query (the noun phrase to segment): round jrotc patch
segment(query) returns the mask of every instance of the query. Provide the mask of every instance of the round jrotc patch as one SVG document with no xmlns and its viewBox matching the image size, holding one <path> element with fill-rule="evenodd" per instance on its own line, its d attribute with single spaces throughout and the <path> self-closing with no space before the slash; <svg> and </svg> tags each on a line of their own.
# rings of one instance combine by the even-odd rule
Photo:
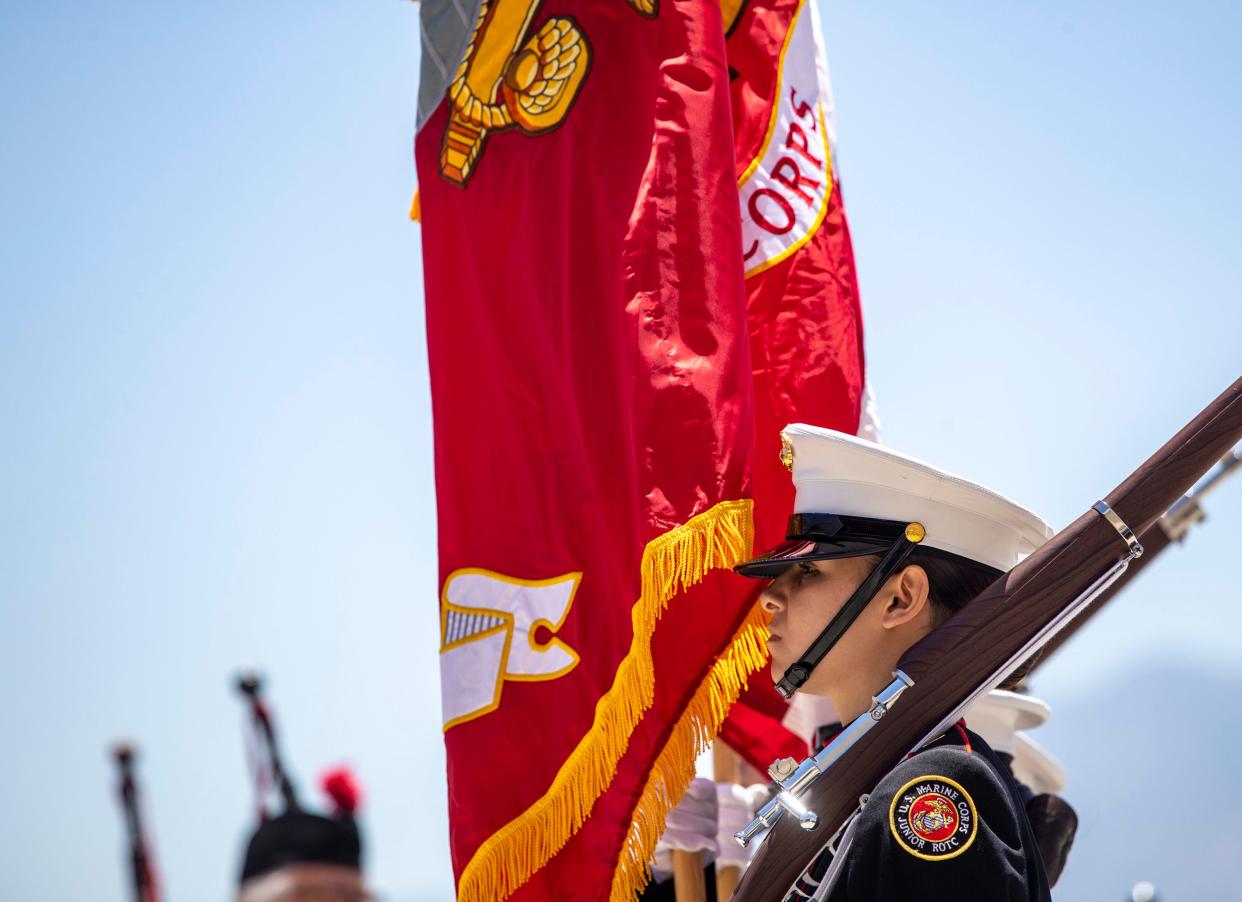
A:
<svg viewBox="0 0 1242 902">
<path fill-rule="evenodd" d="M 912 855 L 925 860 L 935 861 L 951 859 L 965 852 L 973 842 L 977 828 L 977 815 L 973 800 L 961 785 L 943 776 L 925 775 L 909 782 L 895 794 L 890 809 L 890 829 L 898 844 Z"/>
</svg>

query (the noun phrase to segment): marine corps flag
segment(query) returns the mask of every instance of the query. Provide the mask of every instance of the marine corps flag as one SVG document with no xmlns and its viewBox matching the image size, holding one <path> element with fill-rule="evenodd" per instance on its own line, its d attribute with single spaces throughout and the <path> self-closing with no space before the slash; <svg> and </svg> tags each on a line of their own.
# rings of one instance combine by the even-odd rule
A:
<svg viewBox="0 0 1242 902">
<path fill-rule="evenodd" d="M 850 433 L 858 432 L 865 383 L 861 311 L 852 248 L 836 171 L 832 92 L 815 0 L 724 0 L 738 187 L 742 224 L 742 243 L 754 379 L 757 455 L 753 471 L 757 547 L 772 547 L 784 538 L 786 517 L 793 504 L 793 486 L 781 463 L 780 430 L 789 422 L 804 421 Z M 786 705 L 766 679 L 754 681 L 730 716 L 721 735 L 762 772 L 772 760 L 783 756 L 804 757 L 805 741 L 782 728 Z"/>
<path fill-rule="evenodd" d="M 453 862 L 461 899 L 628 899 L 640 889 L 666 813 L 692 776 L 694 755 L 709 741 L 750 673 L 764 665 L 764 620 L 728 569 L 749 556 L 752 544 L 750 485 L 753 413 L 740 220 L 722 11 L 717 4 L 683 0 L 485 0 L 427 3 L 422 6 L 423 63 L 417 145 L 435 443 L 440 565 L 439 636 Z"/>
</svg>

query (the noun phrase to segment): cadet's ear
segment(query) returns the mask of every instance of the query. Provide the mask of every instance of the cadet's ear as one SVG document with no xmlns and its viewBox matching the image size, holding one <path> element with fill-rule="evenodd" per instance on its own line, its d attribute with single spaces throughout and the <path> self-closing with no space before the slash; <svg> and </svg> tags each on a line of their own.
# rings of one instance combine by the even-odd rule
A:
<svg viewBox="0 0 1242 902">
<path fill-rule="evenodd" d="M 881 624 L 884 629 L 891 629 L 914 620 L 929 607 L 929 582 L 926 571 L 920 565 L 909 565 L 889 579 L 884 588 L 884 607 Z"/>
</svg>

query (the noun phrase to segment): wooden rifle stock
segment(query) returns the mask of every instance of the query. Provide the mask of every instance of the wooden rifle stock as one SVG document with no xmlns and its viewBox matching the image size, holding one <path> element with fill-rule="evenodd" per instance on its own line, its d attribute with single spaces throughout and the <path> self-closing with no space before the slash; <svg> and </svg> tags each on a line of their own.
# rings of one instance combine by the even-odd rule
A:
<svg viewBox="0 0 1242 902">
<path fill-rule="evenodd" d="M 1041 667 L 1070 639 L 1107 604 L 1126 587 L 1173 542 L 1158 521 L 1138 537 L 1144 549 L 1142 556 L 1130 562 L 1125 572 L 1099 595 L 1063 629 L 1051 638 L 1043 647 L 1031 668 L 1032 673 Z"/>
<path fill-rule="evenodd" d="M 1233 471 L 1242 468 L 1242 449 L 1235 449 L 1224 457 L 1208 479 L 1191 493 L 1184 496 L 1164 515 L 1138 537 L 1145 551 L 1142 556 L 1131 562 L 1125 572 L 1044 646 L 1037 660 L 1032 662 L 1031 673 L 1040 668 L 1080 629 L 1174 542 L 1181 543 L 1192 525 L 1203 520 L 1205 516 L 1199 505 L 1203 497 Z"/>
<path fill-rule="evenodd" d="M 930 737 L 980 693 L 995 685 L 1035 651 L 1031 644 L 1047 640 L 1046 627 L 1098 583 L 1101 577 L 1128 555 L 1127 546 L 1115 528 L 1100 514 L 1090 509 L 907 652 L 898 665 L 914 682 L 902 699 L 799 798 L 802 803 L 819 815 L 819 827 L 807 832 L 788 814 L 776 822 L 758 851 L 733 898 L 746 902 L 780 899 L 859 804 L 860 796 L 870 792 L 901 758 Z M 1137 535 L 1141 535 L 1242 437 L 1242 382 L 1241 378 L 1103 499 Z"/>
</svg>

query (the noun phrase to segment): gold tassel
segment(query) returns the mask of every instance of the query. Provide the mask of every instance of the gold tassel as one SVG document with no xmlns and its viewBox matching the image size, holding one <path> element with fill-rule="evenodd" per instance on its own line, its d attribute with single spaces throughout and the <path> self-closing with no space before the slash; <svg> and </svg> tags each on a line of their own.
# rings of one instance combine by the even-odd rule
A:
<svg viewBox="0 0 1242 902">
<path fill-rule="evenodd" d="M 421 210 L 420 193 L 416 187 L 413 195 L 409 212 L 409 218 L 413 221 L 421 223 Z"/>
<path fill-rule="evenodd" d="M 616 868 L 610 894 L 610 902 L 632 902 L 650 881 L 650 861 L 657 842 L 662 834 L 668 814 L 685 792 L 695 774 L 695 761 L 717 734 L 729 710 L 752 674 L 766 664 L 767 617 L 757 603 L 738 630 L 729 646 L 720 656 L 699 686 L 655 761 L 634 812 L 630 829 Z"/>
<path fill-rule="evenodd" d="M 458 885 L 459 900 L 497 900 L 507 898 L 555 855 L 586 820 L 596 800 L 610 786 L 634 728 L 653 702 L 655 686 L 651 641 L 657 622 L 672 598 L 696 584 L 712 569 L 729 568 L 749 558 L 753 541 L 752 500 L 724 501 L 648 543 L 641 561 L 641 593 L 631 612 L 633 636 L 629 652 L 619 665 L 611 688 L 597 701 L 593 725 L 563 764 L 545 795 L 482 843 L 463 870 Z M 729 650 L 717 660 L 704 684 L 731 674 L 738 684 L 725 704 L 726 689 L 707 705 L 720 707 L 720 721 L 745 679 L 737 662 L 758 660 L 745 674 L 764 664 L 763 640 L 745 646 L 746 654 L 740 658 L 733 651 L 739 647 L 740 630 Z M 652 815 L 642 805 L 649 793 L 644 791 L 639 807 L 649 819 Z M 679 735 L 687 715 L 683 715 L 673 736 Z M 667 807 L 658 810 L 661 826 Z M 688 710 L 693 710 L 700 697 L 697 693 Z M 660 760 L 670 752 L 667 743 Z"/>
</svg>

